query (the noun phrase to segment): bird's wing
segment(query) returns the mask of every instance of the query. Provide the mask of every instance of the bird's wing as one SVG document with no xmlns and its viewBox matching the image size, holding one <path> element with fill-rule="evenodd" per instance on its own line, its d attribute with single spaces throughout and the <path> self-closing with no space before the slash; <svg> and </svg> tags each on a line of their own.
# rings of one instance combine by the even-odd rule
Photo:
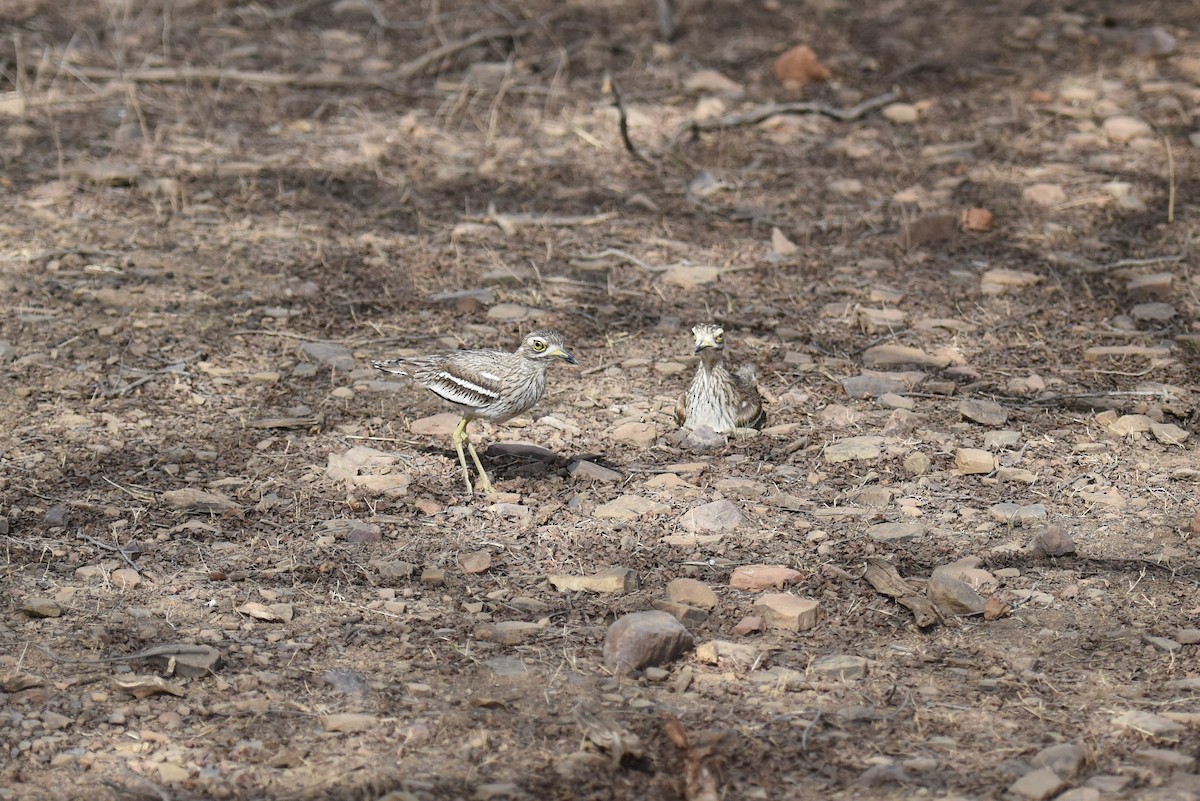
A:
<svg viewBox="0 0 1200 801">
<path fill-rule="evenodd" d="M 757 388 L 757 370 L 753 365 L 747 364 L 741 366 L 733 376 L 734 382 L 738 389 L 738 413 L 735 420 L 738 427 L 759 429 L 766 423 L 766 415 L 761 396 Z"/>
<path fill-rule="evenodd" d="M 481 407 L 490 405 L 502 397 L 504 387 L 501 366 L 495 357 L 508 354 L 475 351 L 465 351 L 430 360 L 413 374 L 418 382 L 448 402 L 469 407 Z"/>
</svg>

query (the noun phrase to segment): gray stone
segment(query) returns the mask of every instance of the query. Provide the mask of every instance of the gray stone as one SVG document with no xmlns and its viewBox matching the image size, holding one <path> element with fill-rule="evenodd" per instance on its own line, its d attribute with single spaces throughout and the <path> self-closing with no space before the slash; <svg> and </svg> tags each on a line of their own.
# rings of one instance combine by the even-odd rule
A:
<svg viewBox="0 0 1200 801">
<path fill-rule="evenodd" d="M 863 374 L 842 379 L 842 387 L 848 397 L 855 398 L 878 397 L 888 394 L 896 394 L 906 391 L 907 387 L 904 381 L 894 376 L 877 372 L 864 372 Z"/>
<path fill-rule="evenodd" d="M 670 510 L 668 505 L 635 495 L 623 495 L 597 507 L 594 513 L 598 519 L 609 519 L 631 521 L 646 516 L 651 516 L 661 514 Z"/>
<path fill-rule="evenodd" d="M 1059 776 L 1068 779 L 1075 777 L 1083 763 L 1086 755 L 1083 747 L 1075 743 L 1061 743 L 1044 748 L 1030 760 L 1035 768 L 1050 768 Z"/>
<path fill-rule="evenodd" d="M 959 405 L 959 413 L 966 419 L 988 426 L 1000 426 L 1007 422 L 1008 414 L 1004 408 L 991 401 L 975 399 L 963 399 Z"/>
<path fill-rule="evenodd" d="M 744 522 L 744 514 L 738 506 L 729 500 L 719 500 L 693 508 L 680 517 L 679 522 L 680 526 L 689 532 L 717 532 L 734 530 Z"/>
<path fill-rule="evenodd" d="M 1178 653 L 1182 647 L 1181 643 L 1175 640 L 1166 637 L 1146 635 L 1142 638 L 1146 643 L 1158 650 L 1168 653 Z"/>
<path fill-rule="evenodd" d="M 870 526 L 866 531 L 868 537 L 875 541 L 892 543 L 909 541 L 921 537 L 927 529 L 923 524 L 914 522 L 892 522 L 890 523 L 882 523 Z"/>
<path fill-rule="evenodd" d="M 333 369 L 347 372 L 354 369 L 355 361 L 351 351 L 344 346 L 329 342 L 317 341 L 301 343 L 299 349 L 306 357 L 319 364 L 330 367 Z"/>
<path fill-rule="evenodd" d="M 954 576 L 950 571 L 939 568 L 934 570 L 927 586 L 927 594 L 930 600 L 943 614 L 956 615 L 982 614 L 986 602 L 978 592 L 964 581 Z"/>
<path fill-rule="evenodd" d="M 347 694 L 361 694 L 369 692 L 371 688 L 369 681 L 359 672 L 351 670 L 338 669 L 327 671 L 321 675 L 322 681 L 333 687 L 336 691 Z"/>
<path fill-rule="evenodd" d="M 50 598 L 40 597 L 33 597 L 26 600 L 21 607 L 22 612 L 32 617 L 42 618 L 61 617 L 64 613 L 64 609 L 58 602 Z"/>
<path fill-rule="evenodd" d="M 831 464 L 854 460 L 874 460 L 880 458 L 882 454 L 883 438 L 879 436 L 868 435 L 847 438 L 826 446 L 824 453 L 825 461 Z"/>
<path fill-rule="evenodd" d="M 1065 788 L 1066 784 L 1054 771 L 1047 768 L 1040 768 L 1024 775 L 1015 782 L 1008 789 L 1011 794 L 1035 801 L 1041 801 L 1052 797 Z"/>
<path fill-rule="evenodd" d="M 609 627 L 603 647 L 603 654 L 606 667 L 615 674 L 624 675 L 648 666 L 659 666 L 671 662 L 693 646 L 693 637 L 680 622 L 669 613 L 655 610 L 624 615 Z"/>
<path fill-rule="evenodd" d="M 730 477 L 717 480 L 713 487 L 719 492 L 728 497 L 751 499 L 764 497 L 768 492 L 768 488 L 763 484 L 748 478 Z"/>
<path fill-rule="evenodd" d="M 44 522 L 48 525 L 54 527 L 62 527 L 68 524 L 70 515 L 68 506 L 59 504 L 51 507 L 47 511 L 44 518 Z"/>
<path fill-rule="evenodd" d="M 580 459 L 568 464 L 568 473 L 574 480 L 594 480 L 604 482 L 616 482 L 622 480 L 622 475 L 616 471 L 588 460 Z"/>
<path fill-rule="evenodd" d="M 650 603 L 653 608 L 670 614 L 682 623 L 686 625 L 696 626 L 704 622 L 708 616 L 708 612 L 703 609 L 686 604 L 664 599 L 656 599 Z"/>
<path fill-rule="evenodd" d="M 1056 801 L 1100 801 L 1101 797 L 1100 791 L 1091 787 L 1080 787 L 1068 790 L 1056 797 Z"/>
<path fill-rule="evenodd" d="M 1047 556 L 1056 557 L 1068 555 L 1075 552 L 1076 547 L 1071 534 L 1060 526 L 1051 525 L 1037 535 L 1034 542 L 1036 549 Z"/>
<path fill-rule="evenodd" d="M 668 600 L 708 610 L 715 608 L 718 603 L 718 599 L 712 588 L 704 582 L 689 578 L 675 578 L 666 585 L 666 596 Z"/>
<path fill-rule="evenodd" d="M 1131 308 L 1129 314 L 1136 321 L 1168 322 L 1174 318 L 1177 313 L 1175 307 L 1168 303 L 1162 302 L 1149 302 L 1136 305 Z"/>
<path fill-rule="evenodd" d="M 683 441 L 683 446 L 692 451 L 709 451 L 723 448 L 728 442 L 726 437 L 722 434 L 705 425 L 700 425 L 687 431 Z"/>
<path fill-rule="evenodd" d="M 1156 768 L 1172 770 L 1187 770 L 1195 763 L 1195 759 L 1191 756 L 1172 749 L 1148 748 L 1138 749 L 1133 754 L 1134 760 Z"/>
<path fill-rule="evenodd" d="M 15 347 L 9 342 L 4 340 L 0 340 L 0 363 L 3 363 L 14 360 L 17 352 Z"/>
<path fill-rule="evenodd" d="M 867 675 L 869 667 L 869 660 L 861 656 L 847 655 L 831 655 L 815 659 L 809 666 L 809 670 L 812 674 L 831 679 L 840 680 L 858 679 Z"/>
</svg>

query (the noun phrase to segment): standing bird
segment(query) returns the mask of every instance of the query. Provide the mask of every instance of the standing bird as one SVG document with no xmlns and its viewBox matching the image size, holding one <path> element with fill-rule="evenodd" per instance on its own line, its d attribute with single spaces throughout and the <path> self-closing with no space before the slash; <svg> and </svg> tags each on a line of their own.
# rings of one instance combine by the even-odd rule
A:
<svg viewBox="0 0 1200 801">
<path fill-rule="evenodd" d="M 739 428 L 761 429 L 767 419 L 757 385 L 755 368 L 751 365 L 744 365 L 734 374 L 721 363 L 720 358 L 725 346 L 724 330 L 715 324 L 702 323 L 692 329 L 695 339 L 695 352 L 701 355 L 697 372 L 688 390 L 681 396 L 676 409 L 676 420 L 682 426 L 691 430 L 704 425 L 718 433 L 726 433 Z"/>
<path fill-rule="evenodd" d="M 375 368 L 398 375 L 410 375 L 416 383 L 426 388 L 458 409 L 464 417 L 451 435 L 469 494 L 473 488 L 463 446 L 464 442 L 479 473 L 479 484 L 488 494 L 495 491 L 466 432 L 469 422 L 477 418 L 496 423 L 503 423 L 533 407 L 544 396 L 547 380 L 546 372 L 552 361 L 561 360 L 573 365 L 579 363 L 564 347 L 563 337 L 557 331 L 544 330 L 528 333 L 515 353 L 492 350 L 463 350 L 434 355 L 372 362 Z"/>
</svg>

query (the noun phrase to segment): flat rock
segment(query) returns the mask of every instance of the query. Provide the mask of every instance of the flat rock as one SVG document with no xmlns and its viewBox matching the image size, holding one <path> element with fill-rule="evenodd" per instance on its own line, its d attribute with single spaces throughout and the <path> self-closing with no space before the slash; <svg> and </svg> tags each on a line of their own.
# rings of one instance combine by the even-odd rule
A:
<svg viewBox="0 0 1200 801">
<path fill-rule="evenodd" d="M 1136 750 L 1132 755 L 1134 760 L 1143 764 L 1161 769 L 1174 770 L 1187 770 L 1195 764 L 1195 758 L 1191 756 L 1172 749 L 1148 748 Z"/>
<path fill-rule="evenodd" d="M 609 519 L 631 521 L 647 516 L 659 515 L 671 510 L 669 505 L 636 495 L 623 495 L 597 507 L 594 512 L 595 517 L 599 519 Z"/>
<path fill-rule="evenodd" d="M 617 427 L 610 432 L 610 437 L 615 441 L 638 446 L 647 446 L 653 443 L 657 438 L 657 430 L 653 424 L 640 422 L 627 422 Z"/>
<path fill-rule="evenodd" d="M 912 476 L 918 476 L 927 474 L 933 464 L 929 456 L 919 451 L 913 451 L 906 456 L 903 462 L 904 469 Z"/>
<path fill-rule="evenodd" d="M 716 594 L 710 586 L 699 580 L 688 578 L 676 578 L 667 583 L 665 595 L 669 601 L 685 604 L 707 610 L 711 610 L 717 606 L 718 599 Z"/>
<path fill-rule="evenodd" d="M 1044 555 L 1052 557 L 1060 557 L 1076 552 L 1076 546 L 1071 534 L 1060 526 L 1052 525 L 1046 527 L 1043 531 L 1039 532 L 1034 541 L 1035 548 Z"/>
<path fill-rule="evenodd" d="M 847 438 L 826 446 L 824 453 L 825 461 L 831 464 L 855 460 L 860 461 L 875 460 L 881 458 L 884 441 L 882 436 L 865 435 Z"/>
<path fill-rule="evenodd" d="M 769 488 L 762 483 L 751 479 L 736 477 L 730 477 L 717 480 L 713 486 L 715 490 L 728 497 L 751 499 L 766 497 Z"/>
<path fill-rule="evenodd" d="M 944 355 L 936 354 L 930 354 L 919 348 L 892 344 L 883 344 L 868 348 L 862 355 L 862 363 L 868 367 L 877 367 L 911 365 L 944 368 L 950 364 L 950 359 Z"/>
<path fill-rule="evenodd" d="M 1167 653 L 1178 653 L 1182 647 L 1181 643 L 1168 637 L 1149 635 L 1144 635 L 1143 641 L 1157 650 Z"/>
<path fill-rule="evenodd" d="M 981 290 L 983 294 L 993 296 L 1001 294 L 1011 289 L 1018 289 L 1034 285 L 1042 281 L 1043 277 L 1031 272 L 1002 268 L 996 268 L 984 272 L 981 277 Z"/>
<path fill-rule="evenodd" d="M 114 570 L 110 575 L 111 582 L 115 587 L 123 589 L 132 589 L 136 587 L 141 583 L 142 579 L 140 575 L 135 569 L 125 567 Z"/>
<path fill-rule="evenodd" d="M 697 661 L 707 664 L 717 665 L 723 662 L 733 663 L 742 667 L 749 667 L 755 664 L 760 658 L 762 654 L 762 649 L 752 645 L 721 640 L 712 640 L 701 644 L 697 647 L 695 655 Z"/>
<path fill-rule="evenodd" d="M 1084 762 L 1086 755 L 1085 749 L 1081 745 L 1074 743 L 1061 743 L 1045 747 L 1030 760 L 1034 767 L 1052 769 L 1058 776 L 1068 779 L 1074 778 L 1078 773 Z"/>
<path fill-rule="evenodd" d="M 161 493 L 160 498 L 168 507 L 178 510 L 193 513 L 221 514 L 232 509 L 238 508 L 238 504 L 222 494 L 190 488 L 171 490 Z"/>
<path fill-rule="evenodd" d="M 1051 798 L 1060 792 L 1066 787 L 1066 783 L 1051 770 L 1047 768 L 1040 768 L 1026 774 L 1010 785 L 1008 789 L 1011 794 L 1032 801 L 1041 801 Z"/>
<path fill-rule="evenodd" d="M 380 726 L 380 719 L 374 715 L 363 713 L 353 713 L 347 712 L 319 716 L 318 721 L 326 731 L 344 733 L 367 731 Z"/>
<path fill-rule="evenodd" d="M 808 630 L 816 626 L 819 619 L 819 605 L 817 601 L 784 593 L 770 593 L 759 597 L 755 602 L 753 608 L 754 613 L 762 617 L 767 627 L 796 631 Z"/>
<path fill-rule="evenodd" d="M 689 510 L 679 518 L 679 525 L 686 531 L 695 533 L 706 532 L 728 532 L 736 529 L 744 522 L 745 516 L 739 507 L 731 501 L 723 499 L 705 504 Z"/>
<path fill-rule="evenodd" d="M 553 587 L 560 592 L 571 591 L 585 591 L 606 594 L 626 594 L 636 591 L 639 585 L 638 575 L 634 570 L 622 567 L 610 567 L 589 576 L 557 575 L 548 575 L 548 580 Z"/>
<path fill-rule="evenodd" d="M 409 430 L 412 434 L 431 436 L 442 436 L 449 437 L 461 422 L 461 415 L 449 412 L 445 412 L 414 420 L 409 424 Z"/>
<path fill-rule="evenodd" d="M 533 640 L 545 631 L 547 623 L 541 622 L 515 621 L 502 621 L 497 623 L 479 626 L 474 633 L 477 639 L 509 646 L 522 644 Z"/>
<path fill-rule="evenodd" d="M 955 461 L 955 467 L 964 475 L 991 473 L 996 467 L 995 457 L 988 451 L 975 448 L 960 448 L 956 450 Z"/>
<path fill-rule="evenodd" d="M 682 443 L 684 447 L 690 450 L 699 452 L 717 450 L 726 446 L 728 441 L 725 435 L 717 432 L 705 424 L 688 429 Z"/>
<path fill-rule="evenodd" d="M 716 281 L 721 272 L 719 267 L 708 265 L 677 265 L 664 270 L 660 275 L 663 282 L 685 289 L 691 289 L 710 284 Z"/>
<path fill-rule="evenodd" d="M 1022 197 L 1025 202 L 1039 207 L 1051 207 L 1066 203 L 1067 195 L 1061 185 L 1050 183 L 1036 183 L 1024 188 L 1022 192 Z"/>
<path fill-rule="evenodd" d="M 407 495 L 411 479 L 408 475 L 396 473 L 383 475 L 359 475 L 352 477 L 351 484 L 373 495 L 382 495 L 395 498 Z"/>
<path fill-rule="evenodd" d="M 734 626 L 733 633 L 739 636 L 745 636 L 751 633 L 762 631 L 765 626 L 765 622 L 761 616 L 755 615 L 746 615 Z"/>
<path fill-rule="evenodd" d="M 1155 423 L 1151 423 L 1150 428 L 1150 432 L 1161 444 L 1170 445 L 1182 445 L 1190 436 L 1190 432 L 1174 424 Z"/>
<path fill-rule="evenodd" d="M 673 615 L 656 610 L 626 614 L 609 627 L 603 647 L 603 654 L 606 667 L 615 674 L 624 675 L 648 666 L 659 666 L 671 662 L 693 646 L 693 637 Z"/>
<path fill-rule="evenodd" d="M 1149 124 L 1142 120 L 1131 116 L 1120 115 L 1106 118 L 1100 128 L 1108 140 L 1118 143 L 1124 143 L 1139 137 L 1147 137 L 1152 135 L 1152 130 Z"/>
<path fill-rule="evenodd" d="M 1119 727 L 1133 730 L 1148 736 L 1162 739 L 1175 740 L 1186 731 L 1186 726 L 1161 715 L 1140 710 L 1130 710 L 1112 719 L 1113 723 Z"/>
<path fill-rule="evenodd" d="M 849 655 L 830 655 L 814 659 L 808 669 L 811 674 L 834 680 L 847 680 L 858 679 L 866 676 L 869 668 L 869 660 L 861 656 Z"/>
<path fill-rule="evenodd" d="M 1008 414 L 1006 410 L 998 404 L 991 401 L 975 399 L 963 399 L 959 405 L 959 412 L 963 418 L 988 426 L 1001 426 L 1007 422 Z"/>
<path fill-rule="evenodd" d="M 986 601 L 976 590 L 964 581 L 954 576 L 952 572 L 940 569 L 935 569 L 927 585 L 927 594 L 930 600 L 943 614 L 959 615 L 982 614 Z"/>
<path fill-rule="evenodd" d="M 926 531 L 926 525 L 915 522 L 887 522 L 873 525 L 867 528 L 866 533 L 869 538 L 878 542 L 893 543 L 910 541 L 922 537 Z"/>
<path fill-rule="evenodd" d="M 893 375 L 874 372 L 844 378 L 841 382 L 843 390 L 848 397 L 855 398 L 878 397 L 889 394 L 894 394 L 906 391 L 908 388 L 903 380 Z"/>
<path fill-rule="evenodd" d="M 1132 306 L 1128 314 L 1135 320 L 1145 322 L 1168 322 L 1175 318 L 1177 311 L 1173 305 L 1163 302 L 1147 302 Z"/>
<path fill-rule="evenodd" d="M 321 680 L 339 692 L 347 694 L 365 694 L 371 690 L 371 686 L 366 677 L 357 671 L 345 669 L 328 670 L 320 676 Z"/>
<path fill-rule="evenodd" d="M 40 618 L 54 618 L 62 616 L 65 610 L 58 602 L 51 598 L 39 597 L 31 597 L 24 601 L 20 608 L 21 612 L 31 617 Z"/>
<path fill-rule="evenodd" d="M 685 625 L 695 626 L 704 622 L 708 617 L 708 611 L 694 606 L 665 599 L 655 599 L 650 603 L 653 608 L 670 614 Z"/>
<path fill-rule="evenodd" d="M 622 481 L 623 475 L 617 471 L 588 460 L 579 459 L 570 463 L 567 468 L 568 473 L 574 480 L 593 480 L 608 483 Z"/>
<path fill-rule="evenodd" d="M 1047 510 L 1044 504 L 1039 503 L 1033 504 L 1018 504 L 1010 502 L 1003 502 L 991 506 L 988 510 L 989 516 L 998 522 L 1011 525 L 1029 526 L 1045 520 L 1047 516 Z"/>
<path fill-rule="evenodd" d="M 330 367 L 335 370 L 348 372 L 355 368 L 355 360 L 350 350 L 341 345 L 329 342 L 316 341 L 302 343 L 299 347 L 300 352 L 313 361 L 319 364 Z"/>
<path fill-rule="evenodd" d="M 492 565 L 492 556 L 490 551 L 486 550 L 482 550 L 460 555 L 458 562 L 459 566 L 462 571 L 467 574 L 478 574 L 483 573 L 490 569 Z"/>
<path fill-rule="evenodd" d="M 796 582 L 804 576 L 801 572 L 782 565 L 745 565 L 735 568 L 730 578 L 730 587 L 754 591 L 759 591 L 771 588 L 781 589 L 788 584 Z"/>
<path fill-rule="evenodd" d="M 294 614 L 293 607 L 286 603 L 265 604 L 254 601 L 249 601 L 236 608 L 239 613 L 267 622 L 286 622 L 291 620 Z"/>
</svg>

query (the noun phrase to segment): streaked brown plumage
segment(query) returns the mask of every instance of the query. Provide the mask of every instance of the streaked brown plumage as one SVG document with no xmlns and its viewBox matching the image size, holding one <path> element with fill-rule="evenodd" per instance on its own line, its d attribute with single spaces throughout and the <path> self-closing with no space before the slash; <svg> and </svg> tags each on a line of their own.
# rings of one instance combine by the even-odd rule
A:
<svg viewBox="0 0 1200 801">
<path fill-rule="evenodd" d="M 694 327 L 695 351 L 700 354 L 700 363 L 690 388 L 680 397 L 676 410 L 676 420 L 683 428 L 694 429 L 704 425 L 719 433 L 727 433 L 738 428 L 760 428 L 765 424 L 766 415 L 757 386 L 756 375 L 753 365 L 744 365 L 735 372 L 729 370 L 720 362 L 725 343 L 723 328 L 705 322 Z"/>
<path fill-rule="evenodd" d="M 452 436 L 469 493 L 473 490 L 470 473 L 464 453 L 464 442 L 479 473 L 479 485 L 488 493 L 495 491 L 465 430 L 469 422 L 476 418 L 498 423 L 505 422 L 534 406 L 544 395 L 547 381 L 546 370 L 553 361 L 560 360 L 577 365 L 577 360 L 565 350 L 563 336 L 555 331 L 543 330 L 528 333 L 515 353 L 493 350 L 464 350 L 435 355 L 372 362 L 375 368 L 394 374 L 406 375 L 458 409 L 464 416 Z"/>
</svg>

